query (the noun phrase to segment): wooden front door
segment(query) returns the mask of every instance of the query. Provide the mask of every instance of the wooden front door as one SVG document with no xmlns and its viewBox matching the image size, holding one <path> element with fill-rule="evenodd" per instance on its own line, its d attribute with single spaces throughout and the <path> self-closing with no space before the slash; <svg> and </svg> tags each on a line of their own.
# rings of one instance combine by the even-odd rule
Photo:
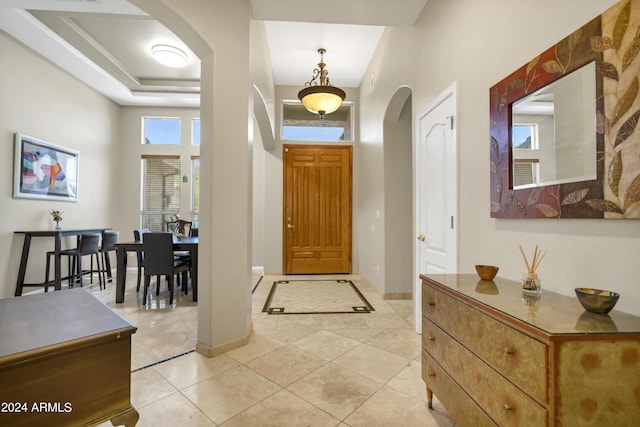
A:
<svg viewBox="0 0 640 427">
<path fill-rule="evenodd" d="M 320 146 L 284 145 L 283 161 L 284 165 L 283 200 L 283 261 L 285 274 L 312 274 L 351 273 L 352 261 L 351 253 L 352 245 L 352 146 Z"/>
</svg>

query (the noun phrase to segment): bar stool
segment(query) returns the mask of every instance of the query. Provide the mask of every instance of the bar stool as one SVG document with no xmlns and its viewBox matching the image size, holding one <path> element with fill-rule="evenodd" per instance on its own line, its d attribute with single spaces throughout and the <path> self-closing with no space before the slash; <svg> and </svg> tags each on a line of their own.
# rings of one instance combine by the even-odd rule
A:
<svg viewBox="0 0 640 427">
<path fill-rule="evenodd" d="M 100 234 L 87 234 L 80 236 L 79 244 L 77 248 L 62 250 L 61 254 L 69 257 L 68 263 L 69 269 L 69 286 L 73 286 L 77 280 L 82 287 L 82 278 L 84 274 L 90 274 L 91 276 L 90 280 L 93 280 L 92 276 L 93 270 L 92 269 L 85 271 L 82 268 L 82 258 L 87 255 L 95 257 L 97 267 L 99 284 L 101 290 L 103 287 L 102 279 L 100 273 L 100 265 L 99 248 Z"/>
<path fill-rule="evenodd" d="M 109 257 L 109 252 L 115 251 L 115 246 L 119 239 L 119 232 L 115 231 L 111 232 L 104 232 L 102 236 L 102 244 L 99 250 L 102 257 L 102 280 L 106 288 L 107 279 L 107 275 L 111 280 L 111 274 L 110 267 L 111 265 Z"/>
</svg>

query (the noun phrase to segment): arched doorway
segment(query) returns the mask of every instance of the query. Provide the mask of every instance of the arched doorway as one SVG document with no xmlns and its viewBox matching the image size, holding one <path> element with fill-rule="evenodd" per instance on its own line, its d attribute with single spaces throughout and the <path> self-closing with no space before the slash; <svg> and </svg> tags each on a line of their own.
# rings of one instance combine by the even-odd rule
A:
<svg viewBox="0 0 640 427">
<path fill-rule="evenodd" d="M 385 258 L 384 297 L 390 299 L 408 299 L 413 295 L 413 241 L 412 162 L 412 104 L 411 89 L 407 87 L 400 87 L 389 102 L 385 115 L 383 128 L 384 178 L 384 192 L 385 196 L 384 209 L 385 234 L 384 239 Z"/>
</svg>

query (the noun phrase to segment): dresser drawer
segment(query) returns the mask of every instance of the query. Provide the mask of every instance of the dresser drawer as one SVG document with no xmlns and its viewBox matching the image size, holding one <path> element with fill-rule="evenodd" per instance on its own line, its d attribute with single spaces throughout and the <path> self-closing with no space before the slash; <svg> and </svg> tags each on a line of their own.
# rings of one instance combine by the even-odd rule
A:
<svg viewBox="0 0 640 427">
<path fill-rule="evenodd" d="M 423 315 L 446 331 L 483 360 L 533 396 L 542 402 L 548 402 L 548 349 L 546 345 L 479 311 L 457 300 L 430 286 L 424 285 L 422 295 Z"/>
<path fill-rule="evenodd" d="M 501 426 L 545 426 L 547 422 L 547 410 L 541 406 L 497 372 L 431 322 L 425 319 L 423 323 L 423 347 L 429 355 L 441 365 L 449 374 L 467 393 L 477 403 Z"/>
<path fill-rule="evenodd" d="M 442 402 L 446 402 L 446 407 L 447 411 L 456 421 L 456 425 L 463 427 L 496 427 L 497 425 L 445 372 L 427 353 L 423 351 L 422 362 L 422 376 L 426 384 L 438 398 Z"/>
</svg>

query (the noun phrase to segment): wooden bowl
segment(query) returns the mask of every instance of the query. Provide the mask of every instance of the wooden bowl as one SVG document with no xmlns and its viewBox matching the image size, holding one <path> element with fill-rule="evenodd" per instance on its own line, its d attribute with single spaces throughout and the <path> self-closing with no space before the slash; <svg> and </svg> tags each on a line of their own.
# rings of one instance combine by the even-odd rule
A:
<svg viewBox="0 0 640 427">
<path fill-rule="evenodd" d="M 605 290 L 586 288 L 576 288 L 575 292 L 579 301 L 588 312 L 600 314 L 606 314 L 614 308 L 620 296 L 618 293 Z"/>
<path fill-rule="evenodd" d="M 475 268 L 480 278 L 484 280 L 493 280 L 497 274 L 499 269 L 499 268 L 495 266 L 485 265 L 475 265 Z"/>
</svg>

